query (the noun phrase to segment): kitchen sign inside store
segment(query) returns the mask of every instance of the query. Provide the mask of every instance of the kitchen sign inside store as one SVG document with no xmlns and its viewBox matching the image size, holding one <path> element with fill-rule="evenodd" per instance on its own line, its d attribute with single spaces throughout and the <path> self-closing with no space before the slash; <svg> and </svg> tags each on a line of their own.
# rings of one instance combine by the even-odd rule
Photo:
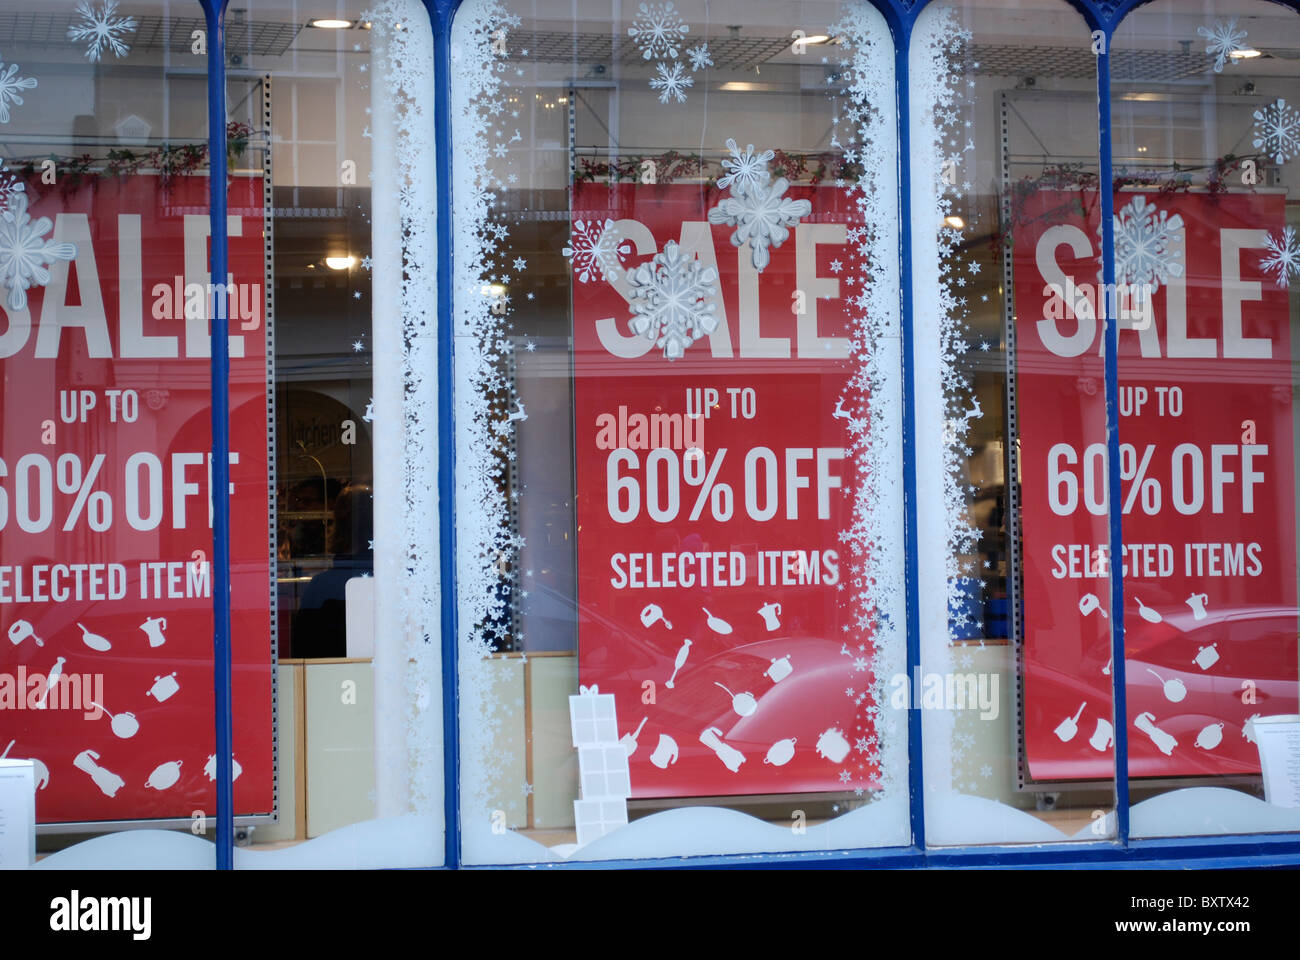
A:
<svg viewBox="0 0 1300 960">
<path fill-rule="evenodd" d="M 240 814 L 269 813 L 274 805 L 267 413 L 268 353 L 261 299 L 265 281 L 262 180 L 235 176 L 229 186 L 230 275 L 224 284 L 209 284 L 206 177 L 103 177 L 65 190 L 32 183 L 8 196 L 7 225 L 31 260 L 30 269 L 6 273 L 2 302 L 3 432 L 0 436 L 0 631 L 0 673 L 34 680 L 39 690 L 0 690 L 0 738 L 14 756 L 38 762 L 37 816 L 44 823 L 190 818 L 195 811 L 215 810 L 212 645 L 212 532 L 209 309 L 231 314 L 231 534 L 235 803 Z M 95 701 L 84 710 L 13 708 L 63 703 L 63 685 L 93 674 Z"/>
<path fill-rule="evenodd" d="M 1297 589 L 1290 310 L 1288 295 L 1268 261 L 1270 239 L 1284 234 L 1285 212 L 1281 195 L 1115 194 L 1117 280 L 1151 292 L 1143 308 L 1118 326 L 1120 492 L 1107 496 L 1102 314 L 1095 296 L 1060 297 L 1061 289 L 1081 289 L 1098 275 L 1100 222 L 1096 194 L 1044 191 L 1029 197 L 1016 215 L 1015 362 L 1019 425 L 1025 669 L 1025 741 L 1030 771 L 1036 780 L 1107 778 L 1114 775 L 1108 578 L 1123 575 L 1130 774 L 1134 776 L 1258 773 L 1252 718 L 1297 711 Z M 1122 513 L 1124 556 L 1114 563 L 1106 547 L 1109 511 Z"/>
<path fill-rule="evenodd" d="M 848 399 L 849 321 L 844 301 L 864 274 L 848 237 L 856 209 L 842 188 L 798 186 L 783 196 L 791 228 L 770 247 L 734 240 L 732 230 L 709 213 L 719 192 L 686 185 L 576 185 L 574 194 L 574 240 L 587 245 L 574 260 L 574 362 L 577 450 L 580 682 L 615 695 L 619 720 L 631 736 L 630 771 L 634 797 L 702 796 L 868 789 L 878 785 L 869 670 L 873 641 L 846 600 L 845 583 L 853 577 L 840 535 L 850 522 L 854 478 L 849 421 L 855 406 Z"/>
</svg>

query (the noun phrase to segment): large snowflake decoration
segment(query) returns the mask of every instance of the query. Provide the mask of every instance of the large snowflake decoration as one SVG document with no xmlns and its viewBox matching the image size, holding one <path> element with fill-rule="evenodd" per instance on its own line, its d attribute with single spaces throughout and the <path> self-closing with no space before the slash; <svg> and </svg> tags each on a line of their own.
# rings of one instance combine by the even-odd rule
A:
<svg viewBox="0 0 1300 960">
<path fill-rule="evenodd" d="M 1115 239 L 1116 282 L 1149 286 L 1152 293 L 1158 290 L 1161 283 L 1167 283 L 1170 277 L 1180 277 L 1183 271 L 1183 222 L 1180 215 L 1169 216 L 1167 211 L 1159 210 L 1140 195 L 1135 197 L 1113 218 Z"/>
<path fill-rule="evenodd" d="M 774 159 L 774 151 L 770 149 L 755 156 L 753 144 L 748 144 L 743 154 L 739 149 L 735 140 L 730 138 L 725 142 L 731 156 L 722 160 L 721 165 L 729 172 L 718 180 L 718 187 L 724 189 L 730 187 L 733 195 L 739 196 L 754 187 L 768 183 L 770 176 L 767 164 Z"/>
<path fill-rule="evenodd" d="M 1290 158 L 1300 154 L 1300 113 L 1294 106 L 1289 106 L 1284 98 L 1279 98 L 1253 113 L 1255 120 L 1253 146 L 1262 150 L 1279 164 L 1284 163 Z"/>
<path fill-rule="evenodd" d="M 580 282 L 586 283 L 594 279 L 611 280 L 618 276 L 620 264 L 631 251 L 631 244 L 624 242 L 620 243 L 621 237 L 611 219 L 603 222 L 578 220 L 574 222 L 569 244 L 562 248 L 562 255 L 571 260 L 575 272 Z"/>
<path fill-rule="evenodd" d="M 86 43 L 85 57 L 92 62 L 98 62 L 105 50 L 111 51 L 116 58 L 124 57 L 131 50 L 126 38 L 134 32 L 138 22 L 131 16 L 117 16 L 118 0 L 103 0 L 97 3 L 90 0 L 81 0 L 76 11 L 77 20 L 67 28 L 67 39 Z"/>
<path fill-rule="evenodd" d="M 9 290 L 7 305 L 11 311 L 24 310 L 27 305 L 27 289 L 34 286 L 45 286 L 51 277 L 46 265 L 56 260 L 71 261 L 77 256 L 77 248 L 73 243 L 47 241 L 44 236 L 53 225 L 49 218 L 43 217 L 33 222 L 28 212 L 28 198 L 25 192 L 18 191 L 11 195 L 9 207 L 0 214 L 0 280 Z"/>
<path fill-rule="evenodd" d="M 685 72 L 683 65 L 679 62 L 673 62 L 670 66 L 662 62 L 657 64 L 657 71 L 658 75 L 650 80 L 651 88 L 660 90 L 659 99 L 661 103 L 667 103 L 674 97 L 678 103 L 683 102 L 687 99 L 685 89 L 694 85 L 694 79 Z"/>
<path fill-rule="evenodd" d="M 630 272 L 628 276 L 632 288 L 630 302 L 633 313 L 631 327 L 634 332 L 654 341 L 669 361 L 679 358 L 692 343 L 715 330 L 717 326 L 715 295 L 717 275 L 713 268 L 705 268 L 696 257 L 685 255 L 676 242 L 670 241 L 651 261 Z"/>
<path fill-rule="evenodd" d="M 778 247 L 789 237 L 789 228 L 811 212 L 811 202 L 806 199 L 795 200 L 783 196 L 790 185 L 786 178 L 782 177 L 771 183 L 754 183 L 744 192 L 722 199 L 717 206 L 709 211 L 708 218 L 711 223 L 731 225 L 737 227 L 730 240 L 737 248 L 748 242 L 752 249 L 752 263 L 760 273 L 770 262 L 770 247 Z"/>
<path fill-rule="evenodd" d="M 687 56 L 693 73 L 697 71 L 714 65 L 708 49 L 707 43 L 700 43 L 691 48 L 687 52 Z"/>
<path fill-rule="evenodd" d="M 642 51 L 642 59 L 677 58 L 680 47 L 689 29 L 675 9 L 671 0 L 664 3 L 641 3 L 628 33 Z"/>
<path fill-rule="evenodd" d="M 1205 49 L 1206 54 L 1216 56 L 1214 72 L 1219 73 L 1234 53 L 1245 49 L 1241 42 L 1247 37 L 1246 31 L 1236 29 L 1237 19 L 1233 18 L 1225 22 L 1216 20 L 1213 26 L 1209 28 L 1202 26 L 1197 28 L 1197 33 L 1209 41 Z"/>
<path fill-rule="evenodd" d="M 10 64 L 6 70 L 2 61 L 0 63 L 0 123 L 9 123 L 10 117 L 9 102 L 18 105 L 22 105 L 24 101 L 19 91 L 36 88 L 38 81 L 34 78 L 15 76 L 20 68 L 15 64 Z"/>
<path fill-rule="evenodd" d="M 1266 247 L 1269 251 L 1268 255 L 1260 259 L 1259 266 L 1265 272 L 1274 275 L 1275 282 L 1279 288 L 1288 288 L 1292 277 L 1300 275 L 1300 242 L 1297 242 L 1296 233 L 1294 227 L 1286 226 L 1280 235 L 1270 234 L 1266 240 Z"/>
</svg>

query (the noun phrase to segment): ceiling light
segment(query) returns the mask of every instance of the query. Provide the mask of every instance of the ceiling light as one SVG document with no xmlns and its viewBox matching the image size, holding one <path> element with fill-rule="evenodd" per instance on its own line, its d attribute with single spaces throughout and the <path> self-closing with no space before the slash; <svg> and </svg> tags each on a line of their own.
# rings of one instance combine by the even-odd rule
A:
<svg viewBox="0 0 1300 960">
<path fill-rule="evenodd" d="M 350 29 L 353 25 L 353 21 L 333 18 L 320 18 L 308 20 L 308 27 L 324 29 Z"/>
<path fill-rule="evenodd" d="M 1258 49 L 1250 48 L 1239 49 L 1232 51 L 1229 55 L 1231 59 L 1235 60 L 1256 58 L 1262 55 Z"/>
<path fill-rule="evenodd" d="M 959 216 L 955 215 L 951 215 L 944 218 L 944 224 L 949 227 L 960 230 L 965 227 L 965 221 Z"/>
<path fill-rule="evenodd" d="M 815 45 L 828 43 L 831 39 L 831 37 L 827 35 L 815 35 L 802 38 L 799 42 L 805 45 Z"/>
<path fill-rule="evenodd" d="M 325 263 L 330 269 L 337 270 L 344 270 L 349 269 L 355 264 L 355 258 L 350 255 L 342 256 L 325 257 Z"/>
</svg>

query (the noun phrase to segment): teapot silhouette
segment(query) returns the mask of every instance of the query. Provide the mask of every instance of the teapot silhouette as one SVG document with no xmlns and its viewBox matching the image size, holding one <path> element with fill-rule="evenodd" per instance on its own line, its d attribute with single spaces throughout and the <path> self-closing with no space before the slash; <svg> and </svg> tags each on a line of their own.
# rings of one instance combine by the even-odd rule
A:
<svg viewBox="0 0 1300 960">
<path fill-rule="evenodd" d="M 149 639 L 150 646 L 155 648 L 165 644 L 166 638 L 163 631 L 167 628 L 167 618 L 150 618 L 140 625 L 140 629 L 144 631 Z"/>
<path fill-rule="evenodd" d="M 782 610 L 781 604 L 777 602 L 768 602 L 757 610 L 758 614 L 763 617 L 765 624 L 766 630 L 770 632 L 777 630 L 780 626 L 780 622 L 778 618 Z"/>
</svg>

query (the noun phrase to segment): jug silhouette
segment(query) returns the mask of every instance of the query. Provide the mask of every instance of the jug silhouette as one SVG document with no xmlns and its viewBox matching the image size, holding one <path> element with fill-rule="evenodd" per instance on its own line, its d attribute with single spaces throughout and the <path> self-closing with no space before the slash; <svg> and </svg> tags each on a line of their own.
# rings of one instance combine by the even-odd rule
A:
<svg viewBox="0 0 1300 960">
<path fill-rule="evenodd" d="M 139 626 L 144 631 L 149 639 L 150 646 L 155 648 L 164 645 L 166 641 L 164 631 L 167 626 L 167 618 L 155 618 L 151 617 Z"/>
<path fill-rule="evenodd" d="M 781 613 L 782 608 L 780 603 L 768 602 L 757 610 L 758 614 L 763 617 L 767 631 L 771 632 L 777 630 L 780 626 L 780 622 L 778 618 Z"/>
<path fill-rule="evenodd" d="M 1113 726 L 1109 721 L 1103 718 L 1099 718 L 1096 723 L 1096 728 L 1089 741 L 1091 747 L 1100 752 L 1107 750 L 1113 743 Z"/>
<path fill-rule="evenodd" d="M 1203 593 L 1199 594 L 1192 593 L 1185 602 L 1191 610 L 1193 615 L 1194 620 L 1198 621 L 1206 619 L 1207 615 L 1205 604 L 1208 598 L 1207 594 Z"/>
<path fill-rule="evenodd" d="M 650 762 L 655 766 L 661 769 L 666 769 L 670 764 L 674 764 L 678 760 L 679 749 L 674 739 L 666 734 L 660 734 L 658 745 L 650 758 Z"/>
</svg>

